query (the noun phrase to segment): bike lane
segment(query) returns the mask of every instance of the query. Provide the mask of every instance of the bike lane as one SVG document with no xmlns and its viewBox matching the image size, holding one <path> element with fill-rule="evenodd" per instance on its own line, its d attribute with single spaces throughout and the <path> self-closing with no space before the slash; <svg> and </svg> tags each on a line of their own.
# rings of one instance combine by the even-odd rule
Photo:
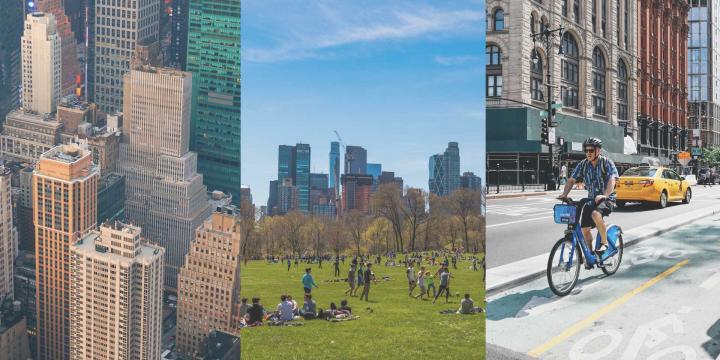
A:
<svg viewBox="0 0 720 360">
<path fill-rule="evenodd" d="M 720 359 L 720 215 L 700 221 L 626 249 L 621 267 L 615 275 L 607 277 L 598 269 L 581 271 L 581 279 L 572 294 L 562 298 L 555 296 L 548 288 L 547 279 L 543 278 L 487 298 L 487 342 L 545 359 Z"/>
</svg>

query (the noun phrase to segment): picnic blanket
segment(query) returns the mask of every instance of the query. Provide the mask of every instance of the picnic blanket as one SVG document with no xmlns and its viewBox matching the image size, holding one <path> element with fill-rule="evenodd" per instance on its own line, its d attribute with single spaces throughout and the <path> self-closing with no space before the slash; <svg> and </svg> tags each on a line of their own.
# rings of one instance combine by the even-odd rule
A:
<svg viewBox="0 0 720 360">
<path fill-rule="evenodd" d="M 332 318 L 326 319 L 330 322 L 338 322 L 355 320 L 359 319 L 359 316 L 352 315 L 345 318 L 338 319 L 336 318 Z"/>
</svg>

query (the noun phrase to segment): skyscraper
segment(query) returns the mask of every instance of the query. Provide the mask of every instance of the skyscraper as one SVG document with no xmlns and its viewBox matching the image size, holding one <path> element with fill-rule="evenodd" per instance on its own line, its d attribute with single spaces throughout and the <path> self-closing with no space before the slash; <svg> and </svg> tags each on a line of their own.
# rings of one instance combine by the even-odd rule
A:
<svg viewBox="0 0 720 360">
<path fill-rule="evenodd" d="M 347 146 L 345 156 L 345 174 L 366 174 L 367 168 L 367 151 L 363 147 L 357 146 Z"/>
<path fill-rule="evenodd" d="M 294 180 L 295 174 L 295 147 L 287 145 L 279 145 L 278 150 L 278 181 L 282 182 L 285 178 L 289 178 Z"/>
<path fill-rule="evenodd" d="M 60 92 L 61 96 L 72 94 L 76 86 L 75 77 L 82 74 L 77 54 L 77 44 L 70 21 L 69 17 L 66 15 L 62 0 L 34 0 L 35 4 L 38 11 L 53 14 L 55 18 L 57 33 L 59 37 L 61 45 L 61 81 Z M 77 0 L 73 2 L 80 2 Z"/>
<path fill-rule="evenodd" d="M 241 78 L 240 74 L 241 16 L 241 0 L 190 0 L 186 70 L 193 73 L 193 99 L 191 128 L 191 150 L 198 152 L 198 169 L 205 177 L 205 183 L 210 190 L 219 190 L 231 194 L 236 203 L 240 201 L 241 171 Z"/>
<path fill-rule="evenodd" d="M 333 194 L 337 197 L 339 197 L 339 186 L 341 170 L 340 155 L 340 146 L 339 142 L 331 142 L 331 149 L 329 155 L 329 188 L 333 189 Z"/>
<path fill-rule="evenodd" d="M 12 298 L 14 293 L 13 278 L 13 262 L 16 254 L 17 240 L 17 232 L 13 225 L 13 211 L 11 182 L 11 172 L 0 165 L 0 299 Z"/>
<path fill-rule="evenodd" d="M 464 172 L 461 177 L 461 187 L 464 188 L 474 190 L 479 190 L 482 185 L 480 177 L 476 175 L 472 172 Z"/>
<path fill-rule="evenodd" d="M 94 17 L 88 20 L 94 21 L 94 28 L 91 32 L 93 36 L 91 40 L 93 47 L 89 52 L 94 57 L 91 61 L 92 67 L 92 78 L 88 78 L 88 86 L 93 88 L 89 95 L 91 100 L 98 104 L 101 110 L 107 113 L 123 110 L 123 77 L 131 68 L 131 61 L 137 44 L 149 45 L 158 42 L 159 32 L 159 21 L 162 1 L 99 1 L 95 0 L 93 9 Z"/>
<path fill-rule="evenodd" d="M 308 213 L 310 209 L 309 204 L 310 174 L 311 149 L 309 144 L 302 144 L 298 143 L 295 148 L 296 155 L 295 156 L 295 173 L 294 184 L 297 188 L 298 196 L 298 210 L 304 213 Z"/>
<path fill-rule="evenodd" d="M 21 73 L 21 37 L 23 33 L 23 23 L 24 19 L 23 4 L 21 1 L 11 0 L 0 0 L 0 7 L 3 11 L 3 18 L 0 22 L 0 124 L 2 124 L 7 114 L 18 107 L 20 99 Z"/>
<path fill-rule="evenodd" d="M 372 176 L 361 174 L 345 174 L 341 176 L 342 188 L 342 212 L 345 213 L 351 210 L 357 210 L 364 213 L 368 213 L 370 210 L 370 198 L 372 190 L 372 185 L 373 181 Z"/>
<path fill-rule="evenodd" d="M 382 173 L 382 164 L 374 163 L 368 163 L 367 165 L 366 174 L 370 175 L 373 177 L 373 181 L 372 190 L 374 193 L 376 191 L 379 184 L 379 178 Z"/>
<path fill-rule="evenodd" d="M 429 159 L 429 189 L 431 193 L 441 196 L 447 195 L 448 194 L 446 186 L 447 184 L 444 156 L 441 154 L 434 154 Z"/>
<path fill-rule="evenodd" d="M 61 92 L 61 40 L 57 34 L 55 17 L 50 13 L 37 13 L 27 14 L 25 25 L 25 29 L 22 39 L 22 73 L 23 95 L 23 109 L 41 114 L 55 113 Z"/>
<path fill-rule="evenodd" d="M 446 188 L 448 194 L 451 193 L 460 188 L 460 162 L 459 147 L 457 142 L 449 142 L 447 147 L 443 155 L 444 164 L 445 164 L 444 168 L 446 172 L 446 179 L 447 183 Z"/>
<path fill-rule="evenodd" d="M 63 145 L 54 148 L 42 155 L 33 176 L 33 214 L 35 229 L 36 269 L 37 355 L 39 360 L 69 360 L 70 318 L 70 258 L 69 247 L 76 242 L 79 236 L 94 227 L 97 214 L 96 202 L 99 174 L 97 167 L 92 163 L 92 153 L 75 145 Z"/>
<path fill-rule="evenodd" d="M 690 7 L 688 18 L 689 22 L 688 61 L 688 128 L 700 130 L 700 145 L 707 148 L 720 145 L 720 5 L 716 1 L 696 0 L 688 0 Z"/>
<path fill-rule="evenodd" d="M 179 275 L 178 285 L 177 344 L 179 351 L 189 355 L 200 353 L 204 343 L 212 330 L 218 330 L 229 333 L 236 333 L 240 325 L 240 271 L 241 239 L 240 218 L 234 207 L 227 207 L 214 212 L 196 231 L 196 236 Z"/>
<path fill-rule="evenodd" d="M 162 245 L 166 252 L 165 286 L 172 289 L 176 287 L 177 273 L 194 237 L 194 231 L 210 213 L 211 209 L 207 201 L 207 191 L 202 182 L 203 176 L 196 171 L 197 155 L 189 150 L 189 122 L 192 82 L 191 74 L 173 69 L 139 66 L 124 76 L 124 136 L 120 148 L 120 158 L 119 171 L 126 176 L 126 216 L 132 223 L 141 227 L 145 237 Z"/>
<path fill-rule="evenodd" d="M 168 52 L 169 52 L 169 62 L 173 67 L 186 71 L 187 54 L 188 24 L 189 4 L 190 0 L 172 0 L 171 37 L 171 41 Z"/>
<path fill-rule="evenodd" d="M 162 328 L 163 262 L 164 248 L 149 244 L 140 238 L 141 228 L 116 222 L 111 224 L 103 224 L 98 231 L 90 231 L 71 246 L 70 272 L 72 287 L 70 298 L 70 351 L 72 359 L 91 359 L 100 358 L 112 360 L 134 359 L 143 360 L 153 360 L 160 359 Z"/>
</svg>

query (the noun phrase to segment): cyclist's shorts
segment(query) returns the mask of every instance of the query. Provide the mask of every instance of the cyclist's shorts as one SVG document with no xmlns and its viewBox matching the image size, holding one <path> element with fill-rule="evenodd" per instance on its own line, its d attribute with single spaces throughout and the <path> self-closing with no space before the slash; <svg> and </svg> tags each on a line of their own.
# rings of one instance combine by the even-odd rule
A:
<svg viewBox="0 0 720 360">
<path fill-rule="evenodd" d="M 605 200 L 599 204 L 595 205 L 594 201 L 589 202 L 584 205 L 580 210 L 581 222 L 581 227 L 585 228 L 586 227 L 595 228 L 595 223 L 592 217 L 592 212 L 595 210 L 599 211 L 603 217 L 608 216 L 612 211 L 615 205 L 611 200 Z"/>
</svg>

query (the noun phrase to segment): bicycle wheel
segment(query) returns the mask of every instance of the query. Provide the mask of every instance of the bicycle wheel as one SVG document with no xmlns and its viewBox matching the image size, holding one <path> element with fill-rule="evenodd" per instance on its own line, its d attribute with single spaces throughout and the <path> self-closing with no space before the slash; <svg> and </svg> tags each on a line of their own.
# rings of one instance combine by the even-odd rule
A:
<svg viewBox="0 0 720 360">
<path fill-rule="evenodd" d="M 601 268 L 604 273 L 609 276 L 614 274 L 619 268 L 621 263 L 623 252 L 624 243 L 623 241 L 622 234 L 618 234 L 618 239 L 616 244 L 617 252 L 612 256 L 608 258 L 603 261 L 604 267 Z"/>
<path fill-rule="evenodd" d="M 572 236 L 568 236 L 559 240 L 553 247 L 548 261 L 547 270 L 547 276 L 550 289 L 558 296 L 565 296 L 569 294 L 576 284 L 579 277 L 580 265 L 580 249 L 577 245 L 573 251 Z M 570 261 L 572 255 L 572 263 Z"/>
</svg>

